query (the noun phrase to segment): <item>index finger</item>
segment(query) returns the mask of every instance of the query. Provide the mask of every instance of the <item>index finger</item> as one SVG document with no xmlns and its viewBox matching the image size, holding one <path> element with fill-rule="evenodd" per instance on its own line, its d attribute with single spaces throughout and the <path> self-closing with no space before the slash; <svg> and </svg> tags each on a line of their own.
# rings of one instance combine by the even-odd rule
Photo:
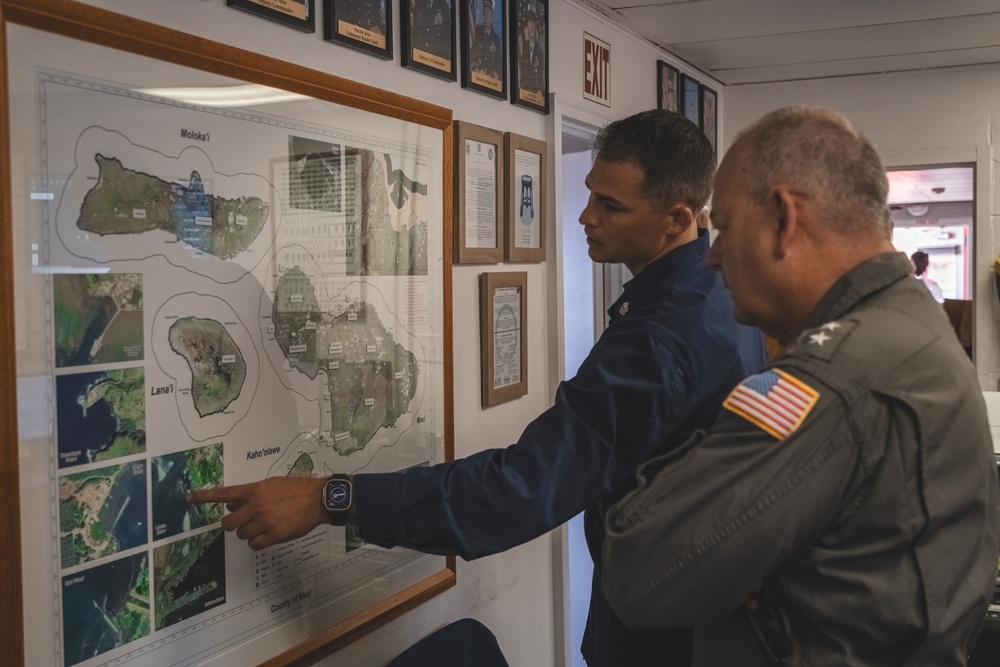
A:
<svg viewBox="0 0 1000 667">
<path fill-rule="evenodd" d="M 213 502 L 230 503 L 244 503 L 247 491 L 250 486 L 249 484 L 226 486 L 191 491 L 187 497 L 188 504 L 200 504 Z"/>
</svg>

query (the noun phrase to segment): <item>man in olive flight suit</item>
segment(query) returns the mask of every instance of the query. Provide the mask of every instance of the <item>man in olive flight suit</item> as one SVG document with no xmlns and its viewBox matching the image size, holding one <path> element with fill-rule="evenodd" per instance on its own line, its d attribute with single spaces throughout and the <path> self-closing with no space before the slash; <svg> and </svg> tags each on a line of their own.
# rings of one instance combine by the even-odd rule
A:
<svg viewBox="0 0 1000 667">
<path fill-rule="evenodd" d="M 639 468 L 639 487 L 607 513 L 604 571 L 606 595 L 621 619 L 632 628 L 695 626 L 694 665 L 964 666 L 983 620 L 996 572 L 1000 517 L 996 473 L 985 408 L 976 376 L 939 305 L 913 276 L 908 258 L 892 248 L 885 173 L 875 149 L 846 119 L 828 110 L 799 108 L 773 111 L 739 137 L 719 167 L 711 219 L 719 232 L 708 261 L 722 272 L 734 300 L 736 317 L 787 344 L 785 354 L 734 388 L 714 426 L 680 448 Z"/>
</svg>

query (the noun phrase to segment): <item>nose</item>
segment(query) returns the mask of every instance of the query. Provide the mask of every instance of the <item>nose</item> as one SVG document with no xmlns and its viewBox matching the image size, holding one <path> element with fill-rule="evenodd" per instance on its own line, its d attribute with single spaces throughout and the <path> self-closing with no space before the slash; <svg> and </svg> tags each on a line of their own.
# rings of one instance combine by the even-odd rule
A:
<svg viewBox="0 0 1000 667">
<path fill-rule="evenodd" d="M 589 196 L 587 204 L 581 213 L 578 219 L 579 223 L 585 226 L 592 226 L 594 223 L 594 217 L 593 213 L 595 197 L 592 193 Z"/>
</svg>

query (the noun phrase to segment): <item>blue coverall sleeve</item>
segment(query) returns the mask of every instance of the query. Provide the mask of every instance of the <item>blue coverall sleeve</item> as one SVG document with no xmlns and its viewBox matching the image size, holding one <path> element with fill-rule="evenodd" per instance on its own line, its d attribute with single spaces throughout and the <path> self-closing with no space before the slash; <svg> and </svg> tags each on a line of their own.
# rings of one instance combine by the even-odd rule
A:
<svg viewBox="0 0 1000 667">
<path fill-rule="evenodd" d="M 398 545 L 428 553 L 455 554 L 470 560 L 502 551 L 536 538 L 588 508 L 634 475 L 638 466 L 652 454 L 700 400 L 673 349 L 642 332 L 606 333 L 584 362 L 576 376 L 560 385 L 553 406 L 528 425 L 518 442 L 504 449 L 492 449 L 458 460 L 396 473 L 357 475 L 355 481 L 358 518 L 364 541 L 389 548 Z"/>
</svg>

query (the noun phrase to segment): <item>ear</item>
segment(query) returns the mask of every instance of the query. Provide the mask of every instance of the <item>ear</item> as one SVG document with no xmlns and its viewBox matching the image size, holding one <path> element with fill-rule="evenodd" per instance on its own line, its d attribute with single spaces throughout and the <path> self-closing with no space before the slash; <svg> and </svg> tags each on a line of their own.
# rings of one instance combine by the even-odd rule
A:
<svg viewBox="0 0 1000 667">
<path fill-rule="evenodd" d="M 801 211 L 798 205 L 798 198 L 790 189 L 778 186 L 771 192 L 771 202 L 773 206 L 777 222 L 774 250 L 775 258 L 784 258 L 795 243 L 799 240 L 799 236 L 802 232 L 801 224 L 802 222 Z"/>
<path fill-rule="evenodd" d="M 695 216 L 690 208 L 682 204 L 676 204 L 665 212 L 666 231 L 669 235 L 674 236 L 681 235 L 690 229 L 695 223 Z"/>
</svg>

